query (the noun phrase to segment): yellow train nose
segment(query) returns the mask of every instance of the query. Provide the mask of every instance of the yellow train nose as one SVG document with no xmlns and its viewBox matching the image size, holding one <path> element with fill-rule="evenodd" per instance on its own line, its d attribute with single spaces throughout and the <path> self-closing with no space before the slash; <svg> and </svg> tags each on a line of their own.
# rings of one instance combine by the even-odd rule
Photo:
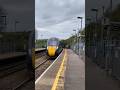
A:
<svg viewBox="0 0 120 90">
<path fill-rule="evenodd" d="M 56 46 L 48 46 L 48 55 L 51 56 L 55 56 L 56 48 Z"/>
</svg>

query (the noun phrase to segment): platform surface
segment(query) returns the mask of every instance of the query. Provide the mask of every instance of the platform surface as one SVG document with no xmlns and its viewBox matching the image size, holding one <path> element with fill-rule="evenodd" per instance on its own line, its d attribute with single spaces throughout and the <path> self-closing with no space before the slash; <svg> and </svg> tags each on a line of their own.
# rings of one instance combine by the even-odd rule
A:
<svg viewBox="0 0 120 90">
<path fill-rule="evenodd" d="M 79 56 L 75 54 L 72 50 L 67 50 L 68 57 L 66 69 L 65 74 L 65 85 L 64 90 L 85 90 L 85 65 L 84 60 L 81 60 Z"/>
<path fill-rule="evenodd" d="M 6 53 L 0 54 L 0 60 L 5 59 L 7 59 L 20 56 L 26 55 L 26 52 L 8 52 L 10 53 Z"/>
<path fill-rule="evenodd" d="M 87 61 L 86 66 L 86 90 L 120 90 L 120 83 L 117 79 L 116 81 L 114 78 L 113 79 L 111 75 L 107 75 L 106 71 L 103 69 L 102 69 L 94 63 L 90 59 L 86 57 L 86 63 Z"/>
<path fill-rule="evenodd" d="M 63 55 L 64 55 L 64 52 L 62 52 L 60 56 L 54 61 L 56 62 L 52 62 L 54 63 L 50 66 L 50 69 L 49 67 L 47 71 L 46 69 L 46 72 L 38 78 L 35 82 L 35 90 L 51 90 L 52 87 L 57 73 L 61 64 Z"/>
<path fill-rule="evenodd" d="M 67 52 L 65 55 L 65 52 L 62 52 L 62 54 L 60 56 L 48 70 L 36 80 L 35 85 L 35 90 L 85 90 L 85 67 L 84 60 L 82 60 L 81 61 L 80 56 L 76 55 L 72 50 L 68 49 L 65 51 Z M 59 79 L 56 86 L 54 86 L 55 84 L 56 76 L 58 75 L 58 71 L 59 71 L 61 67 L 61 62 L 62 64 L 65 59 L 66 63 L 65 61 L 64 66 L 63 68 L 67 68 L 62 70 L 64 70 L 64 76 L 62 76 L 64 81 L 63 85 L 64 84 L 63 86 L 62 84 L 62 89 L 61 89 L 60 85 L 61 87 L 61 82 L 58 82 L 62 80 L 59 77 Z M 66 56 L 66 59 L 65 57 L 63 61 L 63 57 L 65 56 Z M 54 87 L 57 89 L 52 89 Z"/>
<path fill-rule="evenodd" d="M 39 51 L 44 50 L 47 48 L 36 48 L 35 51 Z"/>
</svg>

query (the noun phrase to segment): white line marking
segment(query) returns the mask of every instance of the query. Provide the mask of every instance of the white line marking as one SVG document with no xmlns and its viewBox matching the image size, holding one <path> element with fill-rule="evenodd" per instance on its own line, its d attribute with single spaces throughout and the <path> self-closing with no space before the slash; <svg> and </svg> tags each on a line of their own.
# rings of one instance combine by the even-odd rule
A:
<svg viewBox="0 0 120 90">
<path fill-rule="evenodd" d="M 64 50 L 60 53 L 60 54 L 49 67 L 45 70 L 35 82 L 35 84 L 38 83 L 38 82 L 44 75 L 52 66 L 57 60 L 61 55 Z"/>
</svg>

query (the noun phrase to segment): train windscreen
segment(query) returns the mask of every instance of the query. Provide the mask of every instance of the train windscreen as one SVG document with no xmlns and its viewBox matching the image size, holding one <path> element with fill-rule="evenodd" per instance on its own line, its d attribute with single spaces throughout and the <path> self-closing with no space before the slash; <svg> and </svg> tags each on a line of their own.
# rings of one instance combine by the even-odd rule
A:
<svg viewBox="0 0 120 90">
<path fill-rule="evenodd" d="M 59 41 L 56 39 L 52 39 L 48 40 L 48 45 L 53 46 L 58 46 L 59 45 Z"/>
</svg>

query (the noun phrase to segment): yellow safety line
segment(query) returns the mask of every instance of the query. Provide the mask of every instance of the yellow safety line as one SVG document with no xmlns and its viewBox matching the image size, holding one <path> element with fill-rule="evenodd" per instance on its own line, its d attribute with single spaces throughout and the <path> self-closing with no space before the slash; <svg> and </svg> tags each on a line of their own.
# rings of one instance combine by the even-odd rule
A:
<svg viewBox="0 0 120 90">
<path fill-rule="evenodd" d="M 64 61 L 65 63 L 67 53 L 65 49 L 65 53 L 61 64 L 58 72 L 54 82 L 52 87 L 51 90 L 56 90 L 59 78 L 61 73 L 64 66 Z"/>
</svg>

